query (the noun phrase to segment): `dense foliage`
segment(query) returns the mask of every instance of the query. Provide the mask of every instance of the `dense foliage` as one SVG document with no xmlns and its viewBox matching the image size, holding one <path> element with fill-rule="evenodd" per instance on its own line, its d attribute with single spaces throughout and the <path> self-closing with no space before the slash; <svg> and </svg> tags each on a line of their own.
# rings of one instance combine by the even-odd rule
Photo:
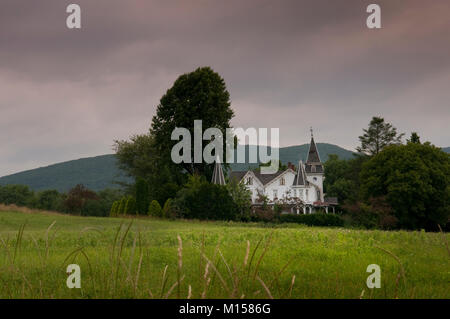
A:
<svg viewBox="0 0 450 319">
<path fill-rule="evenodd" d="M 429 144 L 409 143 L 405 145 L 394 145 L 387 147 L 364 165 L 361 174 L 362 181 L 361 190 L 362 194 L 365 199 L 373 197 L 385 196 L 401 228 L 414 229 L 422 228 L 429 229 L 437 229 L 437 223 L 444 227 L 450 216 L 450 188 L 449 184 L 450 174 L 450 155 L 445 153 L 440 149 Z"/>
<path fill-rule="evenodd" d="M 183 188 L 178 192 L 177 196 L 174 200 L 174 205 L 180 217 L 192 219 L 211 220 L 235 220 L 239 219 L 239 209 L 225 186 L 208 183 L 203 177 L 193 175 Z"/>
<path fill-rule="evenodd" d="M 333 214 L 316 213 L 314 214 L 308 214 L 304 215 L 302 214 L 298 215 L 284 214 L 279 216 L 278 218 L 280 222 L 289 223 L 295 223 L 304 224 L 310 226 L 336 226 L 340 227 L 344 226 L 344 221 L 339 215 Z"/>
<path fill-rule="evenodd" d="M 99 192 L 95 192 L 86 188 L 82 185 L 78 185 L 73 188 L 67 193 L 61 193 L 56 190 L 48 190 L 37 192 L 30 190 L 27 186 L 19 185 L 9 185 L 5 186 L 0 186 L 0 203 L 7 205 L 25 206 L 29 208 L 88 216 L 109 216 L 113 203 L 122 196 L 120 191 L 116 189 L 106 189 Z"/>
</svg>

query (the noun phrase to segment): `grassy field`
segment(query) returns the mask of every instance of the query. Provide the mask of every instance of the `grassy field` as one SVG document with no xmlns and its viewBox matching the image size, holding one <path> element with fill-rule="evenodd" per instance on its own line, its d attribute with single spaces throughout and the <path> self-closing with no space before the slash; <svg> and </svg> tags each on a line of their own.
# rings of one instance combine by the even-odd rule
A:
<svg viewBox="0 0 450 319">
<path fill-rule="evenodd" d="M 448 246 L 449 236 L 441 233 L 370 231 L 285 225 L 273 228 L 258 224 L 248 224 L 216 222 L 172 221 L 149 219 L 76 217 L 50 213 L 35 213 L 0 211 L 0 298 L 272 298 L 450 298 L 450 269 Z M 66 285 L 66 266 L 73 263 L 81 266 L 81 289 L 69 289 Z M 378 264 L 381 268 L 381 289 L 368 289 L 366 285 L 368 264 Z"/>
</svg>

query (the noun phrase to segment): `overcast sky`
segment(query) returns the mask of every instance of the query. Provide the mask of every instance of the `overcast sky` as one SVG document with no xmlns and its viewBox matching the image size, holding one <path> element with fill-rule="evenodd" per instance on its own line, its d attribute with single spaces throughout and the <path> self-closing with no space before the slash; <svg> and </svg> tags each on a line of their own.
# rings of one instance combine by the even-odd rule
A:
<svg viewBox="0 0 450 319">
<path fill-rule="evenodd" d="M 311 0 L 306 1 L 244 0 L 117 1 L 113 0 L 0 0 L 0 176 L 63 161 L 109 153 L 114 139 L 126 139 L 133 134 L 147 132 L 160 98 L 180 74 L 189 72 L 200 66 L 210 66 L 224 78 L 230 93 L 235 114 L 232 124 L 237 127 L 279 127 L 281 146 L 309 143 L 309 126 L 314 128 L 316 141 L 336 144 L 352 150 L 358 145 L 358 137 L 373 115 L 382 116 L 407 135 L 414 131 L 437 146 L 450 146 L 450 0 L 417 1 Z M 382 9 L 382 30 L 371 30 L 366 27 L 366 6 L 375 1 Z M 82 11 L 82 30 L 69 30 L 66 26 L 66 6 L 71 3 L 80 4 Z"/>
</svg>

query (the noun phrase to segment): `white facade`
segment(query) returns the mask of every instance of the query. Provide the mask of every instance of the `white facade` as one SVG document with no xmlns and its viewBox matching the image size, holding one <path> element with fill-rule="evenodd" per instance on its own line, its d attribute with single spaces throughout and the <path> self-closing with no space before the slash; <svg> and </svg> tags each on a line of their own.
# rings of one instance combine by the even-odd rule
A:
<svg viewBox="0 0 450 319">
<path fill-rule="evenodd" d="M 324 167 L 322 163 L 315 143 L 312 136 L 306 163 L 300 160 L 297 167 L 289 163 L 287 169 L 281 172 L 274 174 L 262 174 L 258 171 L 236 172 L 231 173 L 239 180 L 246 185 L 252 194 L 252 203 L 259 206 L 265 200 L 270 206 L 279 203 L 286 204 L 291 207 L 291 212 L 297 213 L 311 213 L 315 211 L 315 208 L 324 208 L 328 213 L 328 207 L 337 204 L 337 199 L 332 203 L 324 197 L 323 187 L 324 175 Z"/>
<path fill-rule="evenodd" d="M 252 202 L 257 203 L 260 194 L 267 197 L 268 201 L 274 203 L 278 200 L 299 199 L 307 205 L 313 205 L 314 202 L 323 200 L 323 177 L 316 174 L 312 176 L 307 175 L 307 183 L 304 185 L 294 185 L 294 181 L 297 174 L 292 168 L 289 168 L 283 172 L 264 184 L 260 179 L 262 175 L 249 170 L 241 180 L 252 193 Z M 303 165 L 300 161 L 299 165 Z"/>
</svg>

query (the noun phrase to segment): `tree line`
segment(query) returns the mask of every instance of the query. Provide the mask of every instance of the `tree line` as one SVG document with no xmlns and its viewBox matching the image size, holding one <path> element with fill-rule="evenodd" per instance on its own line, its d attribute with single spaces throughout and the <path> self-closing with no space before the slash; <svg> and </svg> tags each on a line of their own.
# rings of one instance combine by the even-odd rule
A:
<svg viewBox="0 0 450 319">
<path fill-rule="evenodd" d="M 12 185 L 0 186 L 0 203 L 6 205 L 12 205 L 28 207 L 32 209 L 36 209 L 48 211 L 54 211 L 64 213 L 87 216 L 95 216 L 104 217 L 110 215 L 110 209 L 112 204 L 123 196 L 123 191 L 116 189 L 107 189 L 97 192 L 91 190 L 80 184 L 75 186 L 67 192 L 59 192 L 56 190 L 46 190 L 37 192 L 32 190 L 27 186 L 23 185 Z"/>
<path fill-rule="evenodd" d="M 342 160 L 335 156 L 331 156 L 325 164 L 325 177 L 324 186 L 327 196 L 335 196 L 339 198 L 344 216 L 350 224 L 370 228 L 393 229 L 416 229 L 439 230 L 439 226 L 448 230 L 450 213 L 450 189 L 449 185 L 450 167 L 449 155 L 437 147 L 428 142 L 422 143 L 417 132 L 412 132 L 410 138 L 403 144 L 401 140 L 404 134 L 398 134 L 395 128 L 380 117 L 373 117 L 368 128 L 363 130 L 364 134 L 359 137 L 361 146 L 356 149 L 360 152 L 351 160 Z"/>
</svg>

